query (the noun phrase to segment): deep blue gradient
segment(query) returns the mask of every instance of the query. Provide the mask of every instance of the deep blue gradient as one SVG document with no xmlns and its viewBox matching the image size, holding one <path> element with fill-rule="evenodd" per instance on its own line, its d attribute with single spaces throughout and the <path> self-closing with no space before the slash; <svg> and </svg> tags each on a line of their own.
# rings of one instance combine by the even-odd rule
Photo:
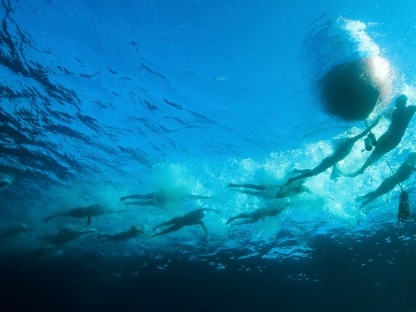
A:
<svg viewBox="0 0 416 312">
<path fill-rule="evenodd" d="M 416 2 L 410 1 L 230 1 L 126 1 L 60 0 L 18 1 L 2 0 L 0 7 L 0 180 L 10 184 L 0 189 L 0 232 L 22 222 L 29 230 L 0 240 L 0 292 L 8 297 L 9 311 L 35 310 L 52 311 L 116 310 L 125 311 L 415 311 L 416 297 L 409 270 L 416 272 L 414 209 L 410 221 L 401 228 L 396 225 L 399 187 L 368 205 L 364 214 L 354 199 L 376 189 L 390 173 L 386 159 L 395 171 L 412 151 L 416 151 L 415 123 L 412 119 L 401 144 L 359 177 L 330 180 L 330 169 L 305 181 L 312 193 L 303 193 L 286 200 L 255 197 L 230 191 L 227 183 L 285 184 L 292 168 L 313 168 L 344 139 L 365 129 L 364 121 L 348 122 L 326 114 L 317 95 L 315 82 L 332 66 L 374 53 L 367 48 L 357 51 L 357 38 L 334 26 L 341 17 L 358 25 L 357 32 L 366 36 L 378 55 L 390 61 L 393 84 L 392 98 L 406 92 L 412 105 L 416 100 Z M 154 225 L 203 206 L 220 210 L 221 215 L 207 211 L 204 221 L 210 232 L 206 240 L 200 226 L 186 227 L 164 236 L 150 237 Z M 213 196 L 209 199 L 188 199 L 158 207 L 125 205 L 119 197 L 162 190 Z M 112 210 L 130 209 L 125 212 L 94 217 L 90 226 L 85 219 L 57 218 L 45 223 L 43 218 L 59 212 L 100 202 Z M 274 205 L 288 205 L 279 215 L 248 225 L 224 225 L 230 216 Z M 45 251 L 38 238 L 67 227 L 97 231 Z M 97 234 L 115 234 L 133 225 L 145 227 L 143 236 L 121 242 L 97 242 Z M 368 156 L 360 140 L 340 166 L 346 173 L 358 169 Z M 375 110 L 383 117 L 374 132 L 378 138 L 387 128 L 394 104 L 389 101 Z M 403 185 L 409 192 L 411 201 L 416 203 L 413 175 Z"/>
</svg>

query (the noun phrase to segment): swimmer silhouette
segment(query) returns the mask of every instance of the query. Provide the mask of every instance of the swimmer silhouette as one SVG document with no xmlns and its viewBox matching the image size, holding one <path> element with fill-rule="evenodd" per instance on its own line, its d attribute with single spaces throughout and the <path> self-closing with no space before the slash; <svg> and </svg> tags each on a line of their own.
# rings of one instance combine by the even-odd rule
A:
<svg viewBox="0 0 416 312">
<path fill-rule="evenodd" d="M 41 237 L 38 238 L 38 241 L 42 239 L 48 241 L 43 243 L 43 245 L 47 244 L 51 244 L 60 245 L 64 243 L 68 242 L 76 238 L 80 235 L 82 235 L 95 232 L 95 230 L 80 231 L 68 228 L 64 228 L 59 230 L 57 234 L 52 235 L 48 235 Z"/>
<path fill-rule="evenodd" d="M 375 147 L 373 151 L 364 164 L 356 173 L 351 174 L 347 174 L 344 176 L 354 177 L 359 174 L 363 174 L 366 169 L 367 168 L 376 162 L 384 155 L 392 150 L 400 143 L 409 124 L 413 116 L 416 111 L 416 106 L 414 105 L 406 106 L 408 99 L 406 95 L 400 95 L 396 100 L 395 107 L 392 114 L 391 121 L 390 125 L 387 131 L 379 138 Z"/>
<path fill-rule="evenodd" d="M 361 208 L 363 207 L 375 199 L 393 190 L 396 185 L 403 182 L 409 178 L 414 171 L 416 171 L 416 152 L 413 152 L 408 155 L 408 157 L 399 168 L 395 174 L 385 179 L 381 184 L 376 190 L 365 195 L 361 196 L 356 199 L 357 202 L 361 202 Z"/>
<path fill-rule="evenodd" d="M 58 213 L 54 215 L 52 215 L 44 219 L 45 222 L 48 222 L 50 219 L 63 216 L 71 217 L 76 218 L 83 218 L 87 217 L 87 224 L 90 225 L 92 221 L 92 216 L 97 216 L 102 215 L 106 213 L 114 213 L 123 212 L 127 210 L 115 211 L 117 212 L 108 211 L 103 205 L 99 204 L 95 204 L 87 207 L 79 207 L 68 210 L 70 211 Z"/>
<path fill-rule="evenodd" d="M 39 257 L 45 253 L 46 252 L 53 251 L 58 249 L 60 248 L 55 245 L 53 245 L 46 243 L 40 247 L 33 251 L 25 254 L 20 257 L 25 258 L 35 258 Z"/>
<path fill-rule="evenodd" d="M 11 183 L 9 181 L 3 180 L 5 181 L 1 181 L 0 184 L 0 188 L 2 188 L 7 186 Z"/>
<path fill-rule="evenodd" d="M 369 133 L 374 126 L 379 122 L 380 118 L 379 116 L 373 124 L 364 131 L 358 135 L 348 139 L 341 144 L 332 155 L 325 158 L 323 160 L 318 166 L 313 169 L 298 170 L 298 169 L 293 170 L 292 173 L 302 173 L 297 176 L 288 179 L 286 186 L 299 179 L 315 176 L 323 172 L 332 166 L 333 170 L 331 175 L 331 179 L 335 178 L 338 171 L 336 167 L 337 163 L 347 157 L 355 143 Z"/>
<path fill-rule="evenodd" d="M 99 235 L 98 238 L 105 238 L 102 240 L 100 240 L 100 242 L 109 241 L 121 241 L 137 237 L 141 234 L 144 234 L 144 231 L 141 229 L 139 229 L 135 226 L 131 226 L 131 229 L 117 234 L 112 235 L 106 234 Z"/>
<path fill-rule="evenodd" d="M 234 190 L 234 191 L 254 196 L 261 197 L 268 199 L 282 198 L 289 197 L 305 192 L 311 193 L 310 192 L 309 188 L 303 185 L 306 180 L 303 179 L 296 182 L 286 186 L 276 185 L 268 185 L 246 184 L 237 184 L 229 183 L 228 187 L 232 188 L 239 187 L 252 189 L 257 191 L 247 190 Z"/>
<path fill-rule="evenodd" d="M 127 199 L 140 199 L 140 201 L 126 202 L 126 205 L 134 205 L 147 206 L 145 205 L 154 206 L 158 206 L 166 204 L 172 202 L 179 201 L 186 198 L 204 199 L 208 199 L 212 198 L 209 196 L 195 195 L 191 194 L 179 196 L 170 196 L 165 190 L 159 190 L 161 191 L 144 194 L 138 194 L 122 197 L 120 197 L 120 201 L 123 201 Z"/>
<path fill-rule="evenodd" d="M 239 225 L 244 224 L 257 222 L 259 220 L 263 220 L 267 217 L 275 216 L 276 215 L 285 209 L 286 207 L 280 206 L 282 207 L 274 207 L 260 208 L 252 212 L 246 213 L 242 213 L 236 216 L 232 217 L 231 217 L 227 220 L 226 225 L 227 225 L 233 221 L 241 218 L 250 219 L 243 222 L 239 223 Z"/>
<path fill-rule="evenodd" d="M 201 219 L 205 216 L 205 211 L 213 211 L 220 214 L 220 211 L 215 209 L 206 208 L 202 208 L 190 212 L 182 216 L 180 216 L 170 219 L 169 221 L 163 222 L 153 228 L 153 232 L 157 229 L 162 226 L 171 226 L 161 232 L 153 235 L 150 237 L 154 237 L 166 234 L 173 231 L 176 231 L 185 226 L 195 225 L 197 224 L 201 225 L 205 232 L 205 238 L 208 234 L 208 230 L 205 225 Z"/>
<path fill-rule="evenodd" d="M 3 239 L 11 237 L 23 232 L 28 231 L 32 231 L 32 229 L 29 229 L 26 224 L 22 224 L 24 223 L 20 224 L 17 224 L 9 227 L 1 231 L 0 232 L 0 239 Z"/>
</svg>

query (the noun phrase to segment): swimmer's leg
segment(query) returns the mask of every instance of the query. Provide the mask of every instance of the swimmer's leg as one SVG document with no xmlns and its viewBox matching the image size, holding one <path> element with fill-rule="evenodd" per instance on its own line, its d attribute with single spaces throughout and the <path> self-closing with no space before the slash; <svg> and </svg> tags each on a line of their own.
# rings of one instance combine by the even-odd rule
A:
<svg viewBox="0 0 416 312">
<path fill-rule="evenodd" d="M 87 217 L 92 214 L 92 207 L 90 206 L 85 208 L 84 207 L 80 207 L 69 209 L 71 210 L 67 213 L 63 213 L 60 215 L 64 215 L 69 216 L 75 218 L 82 218 Z"/>
<path fill-rule="evenodd" d="M 361 202 L 361 206 L 360 207 L 361 209 L 369 203 L 378 197 L 378 196 L 375 195 L 375 192 L 371 192 L 363 196 L 361 196 L 356 198 L 356 202 Z"/>
<path fill-rule="evenodd" d="M 176 231 L 183 227 L 183 225 L 179 224 L 175 224 L 170 227 L 162 231 L 162 232 L 151 235 L 151 237 L 155 237 L 157 236 L 166 234 L 173 231 Z M 155 228 L 154 229 L 155 231 Z"/>
<path fill-rule="evenodd" d="M 374 150 L 367 159 L 363 166 L 356 172 L 351 174 L 345 175 L 349 177 L 354 177 L 360 174 L 363 174 L 366 169 L 373 164 L 379 160 L 384 153 L 385 152 L 380 152 L 379 144 L 378 146 L 377 144 Z"/>
<path fill-rule="evenodd" d="M 79 232 L 78 236 L 79 235 L 82 235 L 91 233 L 95 233 L 97 231 L 93 230 L 88 230 L 84 231 Z"/>
<path fill-rule="evenodd" d="M 305 173 L 311 171 L 311 169 L 295 169 L 297 168 L 293 169 L 290 173 Z"/>
<path fill-rule="evenodd" d="M 166 226 L 173 225 L 181 222 L 179 222 L 180 217 L 176 217 L 168 221 L 160 223 L 160 224 L 154 227 L 153 227 L 152 231 L 154 231 L 158 228 L 162 226 Z"/>
<path fill-rule="evenodd" d="M 108 241 L 111 237 L 111 235 L 107 234 L 101 234 L 103 235 L 99 235 L 98 238 L 98 239 L 103 238 L 104 238 L 104 240 L 100 240 L 101 242 L 104 241 Z"/>
<path fill-rule="evenodd" d="M 360 169 L 360 170 L 355 172 L 349 173 L 343 173 L 341 174 L 345 177 L 355 177 L 360 174 L 363 174 L 364 171 Z"/>
<path fill-rule="evenodd" d="M 231 217 L 227 220 L 226 225 L 227 225 L 233 221 L 239 219 L 239 217 L 237 216 L 233 217 Z"/>
<path fill-rule="evenodd" d="M 37 240 L 42 240 L 43 239 L 48 240 L 48 237 L 50 236 L 41 236 L 43 237 L 38 237 Z"/>
<path fill-rule="evenodd" d="M 205 232 L 205 238 L 207 238 L 208 234 L 209 233 L 207 228 L 203 222 L 202 220 L 198 220 L 198 221 L 197 223 L 201 225 Z"/>
<path fill-rule="evenodd" d="M 238 225 L 246 224 L 250 224 L 256 222 L 254 221 L 258 221 L 259 220 L 249 219 L 247 220 L 245 220 L 239 223 Z M 264 220 L 265 217 L 261 219 L 262 220 Z"/>
<path fill-rule="evenodd" d="M 285 185 L 286 186 L 297 180 L 302 179 L 313 176 L 314 174 L 312 170 L 307 170 L 307 171 L 295 177 L 291 178 L 289 178 Z"/>
<path fill-rule="evenodd" d="M 341 176 L 343 175 L 340 168 L 339 167 L 338 163 L 337 163 L 333 165 L 331 174 L 330 178 L 331 180 L 335 180 Z"/>
<path fill-rule="evenodd" d="M 241 218 L 252 218 L 252 214 L 250 213 L 243 213 L 236 216 L 232 217 L 231 217 L 227 220 L 226 225 L 227 225 L 233 221 Z"/>
<path fill-rule="evenodd" d="M 45 218 L 44 221 L 45 223 L 52 219 L 53 218 L 57 217 L 57 215 L 52 215 L 50 216 Z"/>
<path fill-rule="evenodd" d="M 152 193 L 142 194 L 136 194 L 128 196 L 122 197 L 120 197 L 120 201 L 123 201 L 127 199 L 152 199 L 155 193 L 153 191 Z"/>
<path fill-rule="evenodd" d="M 71 216 L 67 213 L 57 213 L 59 214 L 52 215 L 44 219 L 44 221 L 45 223 L 52 219 L 53 218 L 63 216 Z"/>
<path fill-rule="evenodd" d="M 300 189 L 298 194 L 305 192 L 312 194 L 312 193 L 308 187 L 303 185 L 302 185 Z"/>
<path fill-rule="evenodd" d="M 230 183 L 229 182 L 228 187 L 238 187 L 249 188 L 262 191 L 266 189 L 264 185 L 248 184 L 236 184 Z"/>
<path fill-rule="evenodd" d="M 202 199 L 211 199 L 211 197 L 210 196 L 198 195 L 194 195 L 193 194 L 185 196 L 189 198 Z"/>
<path fill-rule="evenodd" d="M 8 181 L 4 181 L 0 182 L 0 188 L 4 187 L 10 184 Z"/>
<path fill-rule="evenodd" d="M 130 209 L 120 209 L 122 210 L 114 211 L 106 211 L 106 213 L 111 214 L 124 213 L 122 212 L 133 211 Z"/>
</svg>

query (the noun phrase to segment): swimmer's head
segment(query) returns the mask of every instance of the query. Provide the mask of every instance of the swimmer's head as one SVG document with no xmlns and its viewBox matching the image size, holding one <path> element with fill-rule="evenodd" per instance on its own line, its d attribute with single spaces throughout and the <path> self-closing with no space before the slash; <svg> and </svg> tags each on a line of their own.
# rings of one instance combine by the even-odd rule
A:
<svg viewBox="0 0 416 312">
<path fill-rule="evenodd" d="M 408 165 L 413 166 L 411 167 L 416 167 L 416 152 L 413 152 L 409 153 L 407 161 Z"/>
<path fill-rule="evenodd" d="M 412 152 L 408 154 L 408 159 L 416 159 L 416 152 Z"/>
<path fill-rule="evenodd" d="M 405 95 L 404 94 L 400 95 L 400 96 L 396 98 L 396 102 L 395 106 L 399 108 L 401 107 L 405 107 L 408 100 L 408 97 Z"/>
</svg>

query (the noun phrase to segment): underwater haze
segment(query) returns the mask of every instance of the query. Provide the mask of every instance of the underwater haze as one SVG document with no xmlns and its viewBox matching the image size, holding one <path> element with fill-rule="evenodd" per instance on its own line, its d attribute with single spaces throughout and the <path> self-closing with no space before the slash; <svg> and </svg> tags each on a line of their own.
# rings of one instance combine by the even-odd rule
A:
<svg viewBox="0 0 416 312">
<path fill-rule="evenodd" d="M 357 177 L 346 176 L 362 166 L 372 152 L 365 150 L 364 137 L 356 142 L 348 155 L 338 163 L 337 169 L 346 175 L 333 176 L 330 169 L 298 181 L 304 188 L 285 194 L 285 185 L 295 169 L 311 169 L 336 151 L 340 143 L 361 133 L 381 115 L 381 119 L 372 131 L 378 139 L 388 129 L 397 96 L 407 94 L 409 105 L 416 105 L 416 1 L 323 1 L 290 0 L 286 1 L 188 0 L 167 1 L 49 0 L 2 0 L 0 7 L 1 24 L 0 35 L 0 289 L 7 311 L 215 311 L 416 311 L 416 290 L 412 271 L 416 273 L 415 175 L 363 206 L 359 200 L 396 172 L 416 148 L 416 119 L 412 118 L 400 143 Z M 372 68 L 377 84 L 375 109 L 363 118 L 345 118 L 324 99 L 320 89 L 327 74 L 345 64 L 365 59 L 376 60 Z M 410 216 L 408 222 L 397 222 L 401 187 L 409 192 Z M 206 210 L 193 220 L 178 224 L 197 209 Z M 352 117 L 359 109 L 337 102 Z M 264 189 L 244 188 L 240 184 L 263 185 Z M 274 211 L 256 218 L 252 211 Z"/>
</svg>

